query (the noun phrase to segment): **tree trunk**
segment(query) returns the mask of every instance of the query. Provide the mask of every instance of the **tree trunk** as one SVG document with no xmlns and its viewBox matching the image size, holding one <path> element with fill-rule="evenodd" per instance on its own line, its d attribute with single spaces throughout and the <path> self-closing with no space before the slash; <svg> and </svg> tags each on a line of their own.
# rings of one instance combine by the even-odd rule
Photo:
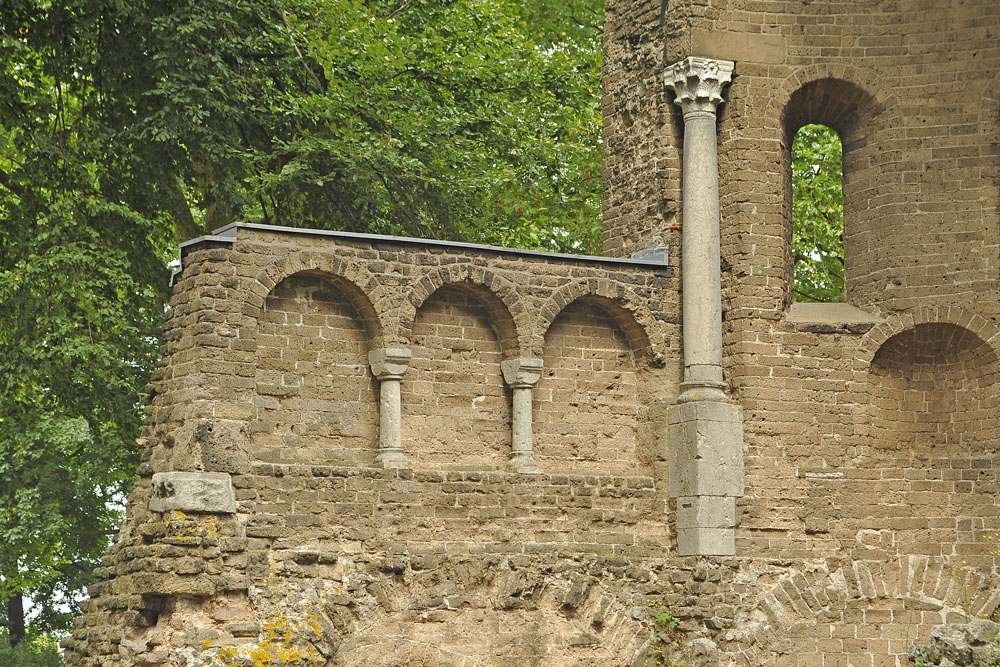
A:
<svg viewBox="0 0 1000 667">
<path fill-rule="evenodd" d="M 176 240 L 180 243 L 205 234 L 204 228 L 198 225 L 192 215 L 191 210 L 178 178 L 168 176 L 164 183 L 167 197 L 166 203 L 171 214 Z"/>
<path fill-rule="evenodd" d="M 9 642 L 12 649 L 25 638 L 26 631 L 23 602 L 23 598 L 19 592 L 15 592 L 6 600 L 7 612 L 7 622 L 9 633 Z"/>
</svg>

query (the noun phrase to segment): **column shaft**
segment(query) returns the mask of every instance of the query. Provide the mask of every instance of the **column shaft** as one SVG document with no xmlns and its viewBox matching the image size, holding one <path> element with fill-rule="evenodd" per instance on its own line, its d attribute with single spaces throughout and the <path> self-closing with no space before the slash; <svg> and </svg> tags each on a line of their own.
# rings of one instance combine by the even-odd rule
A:
<svg viewBox="0 0 1000 667">
<path fill-rule="evenodd" d="M 682 252 L 682 291 L 684 380 L 702 390 L 722 386 L 722 344 L 719 193 L 715 111 L 699 111 L 684 114 L 684 140 L 682 186 L 683 203 Z"/>
<path fill-rule="evenodd" d="M 401 383 L 399 378 L 386 378 L 380 381 L 380 408 L 379 433 L 380 455 L 390 453 L 402 455 L 401 440 L 401 406 L 400 391 Z"/>
<path fill-rule="evenodd" d="M 533 448 L 532 415 L 532 390 L 530 386 L 518 386 L 513 388 L 512 441 L 512 457 L 526 454 L 531 455 Z"/>
<path fill-rule="evenodd" d="M 735 553 L 736 499 L 744 494 L 742 414 L 739 406 L 729 402 L 723 390 L 720 223 L 716 109 L 733 69 L 733 63 L 693 57 L 672 65 L 667 71 L 667 85 L 673 89 L 684 116 L 684 134 L 682 188 L 682 308 L 684 379 L 678 403 L 668 410 L 668 492 L 676 501 L 677 544 L 680 555 L 731 555 Z"/>
</svg>

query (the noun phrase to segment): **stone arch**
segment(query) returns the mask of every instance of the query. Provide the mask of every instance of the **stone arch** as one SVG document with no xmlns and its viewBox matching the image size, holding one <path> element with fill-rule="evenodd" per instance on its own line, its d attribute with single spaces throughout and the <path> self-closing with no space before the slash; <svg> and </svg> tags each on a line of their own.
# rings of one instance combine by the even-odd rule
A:
<svg viewBox="0 0 1000 667">
<path fill-rule="evenodd" d="M 241 331 L 241 339 L 256 338 L 256 323 L 262 315 L 266 298 L 282 280 L 298 274 L 316 274 L 330 280 L 344 291 L 345 295 L 358 312 L 364 324 L 371 349 L 385 346 L 387 334 L 392 330 L 386 316 L 390 309 L 388 293 L 367 267 L 331 254 L 315 252 L 297 252 L 274 261 L 258 273 L 247 292 L 244 314 L 254 321 L 254 325 Z"/>
<path fill-rule="evenodd" d="M 658 322 L 646 304 L 645 299 L 641 298 L 630 289 L 606 279 L 590 279 L 568 283 L 557 290 L 539 307 L 531 348 L 540 354 L 544 346 L 544 337 L 559 314 L 572 303 L 582 298 L 590 299 L 609 314 L 625 332 L 636 359 L 657 366 L 662 365 L 666 341 Z"/>
<path fill-rule="evenodd" d="M 876 165 L 883 155 L 872 140 L 874 129 L 896 123 L 898 100 L 885 90 L 870 72 L 845 65 L 827 63 L 805 67 L 790 74 L 771 95 L 766 116 L 775 138 L 780 142 L 780 164 L 783 181 L 781 206 L 784 223 L 784 250 L 783 273 L 785 277 L 784 300 L 786 305 L 793 301 L 794 272 L 791 154 L 793 141 L 798 130 L 804 125 L 812 123 L 824 125 L 836 131 L 842 143 L 844 222 L 845 287 L 846 299 L 854 302 L 853 294 L 868 272 L 877 270 L 868 256 L 874 251 L 868 249 L 878 221 L 867 203 L 868 193 L 874 186 Z"/>
<path fill-rule="evenodd" d="M 650 653 L 652 633 L 636 606 L 652 619 L 653 613 L 645 610 L 645 600 L 612 579 L 587 573 L 568 576 L 523 569 L 513 570 L 505 559 L 487 558 L 488 568 L 478 558 L 458 555 L 439 562 L 432 573 L 408 570 L 406 578 L 375 575 L 380 599 L 364 593 L 361 603 L 342 608 L 327 605 L 346 620 L 332 619 L 337 631 L 337 664 L 345 667 L 474 664 L 486 666 L 537 663 L 540 646 L 550 660 L 563 664 L 639 665 Z M 454 630 L 442 633 L 441 623 Z M 414 616 L 413 609 L 422 611 L 422 617 Z"/>
<path fill-rule="evenodd" d="M 894 114 L 898 104 L 897 97 L 881 85 L 880 81 L 872 72 L 841 63 L 826 62 L 812 65 L 798 69 L 788 75 L 774 91 L 769 102 L 766 116 L 773 127 L 784 129 L 787 124 L 787 115 L 794 96 L 802 90 L 814 85 L 822 92 L 831 92 L 835 89 L 846 87 L 859 92 L 866 98 L 863 103 L 872 116 L 880 116 L 885 113 Z M 818 109 L 818 120 L 810 121 L 828 125 L 839 132 L 838 126 L 851 106 L 857 105 L 857 100 L 851 100 L 846 103 L 835 104 L 828 110 Z"/>
<path fill-rule="evenodd" d="M 413 287 L 408 299 L 404 303 L 399 325 L 400 339 L 409 340 L 412 335 L 417 310 L 441 288 L 450 285 L 469 292 L 479 299 L 490 313 L 505 359 L 522 356 L 527 347 L 525 333 L 528 328 L 528 311 L 520 297 L 518 288 L 513 282 L 483 266 L 462 263 L 443 267 L 420 278 Z"/>
</svg>

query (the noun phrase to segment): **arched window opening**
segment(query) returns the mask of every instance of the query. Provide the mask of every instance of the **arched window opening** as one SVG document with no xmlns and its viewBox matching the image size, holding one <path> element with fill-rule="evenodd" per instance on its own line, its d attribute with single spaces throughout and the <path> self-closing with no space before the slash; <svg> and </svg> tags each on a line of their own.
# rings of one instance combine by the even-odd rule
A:
<svg viewBox="0 0 1000 667">
<path fill-rule="evenodd" d="M 792 193 L 794 272 L 794 300 L 810 302 L 844 302 L 844 239 L 842 171 L 842 143 L 836 131 L 824 125 L 808 124 L 802 126 L 796 134 L 792 146 Z"/>
</svg>

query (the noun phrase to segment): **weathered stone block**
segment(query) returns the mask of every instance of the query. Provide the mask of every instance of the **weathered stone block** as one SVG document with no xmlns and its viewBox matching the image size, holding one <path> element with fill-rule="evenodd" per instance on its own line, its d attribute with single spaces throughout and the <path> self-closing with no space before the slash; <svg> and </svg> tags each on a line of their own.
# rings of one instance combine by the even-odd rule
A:
<svg viewBox="0 0 1000 667">
<path fill-rule="evenodd" d="M 250 468 L 250 438 L 247 423 L 243 421 L 216 420 L 212 422 L 203 422 L 197 426 L 192 438 L 192 451 L 199 451 L 203 467 L 207 472 L 246 473 Z"/>
<path fill-rule="evenodd" d="M 678 527 L 677 534 L 678 552 L 682 555 L 713 555 L 722 556 L 735 554 L 735 534 L 732 528 L 682 528 Z"/>
<path fill-rule="evenodd" d="M 150 511 L 161 512 L 176 510 L 187 512 L 222 513 L 232 513 L 236 512 L 235 499 L 230 475 L 226 473 L 188 472 L 165 472 L 153 474 L 152 483 L 152 494 L 149 505 Z"/>
<path fill-rule="evenodd" d="M 730 403 L 703 401 L 677 404 L 668 410 L 668 451 L 669 473 L 668 493 L 671 497 L 694 496 L 702 495 L 740 497 L 744 492 L 742 412 L 739 406 Z"/>
</svg>

